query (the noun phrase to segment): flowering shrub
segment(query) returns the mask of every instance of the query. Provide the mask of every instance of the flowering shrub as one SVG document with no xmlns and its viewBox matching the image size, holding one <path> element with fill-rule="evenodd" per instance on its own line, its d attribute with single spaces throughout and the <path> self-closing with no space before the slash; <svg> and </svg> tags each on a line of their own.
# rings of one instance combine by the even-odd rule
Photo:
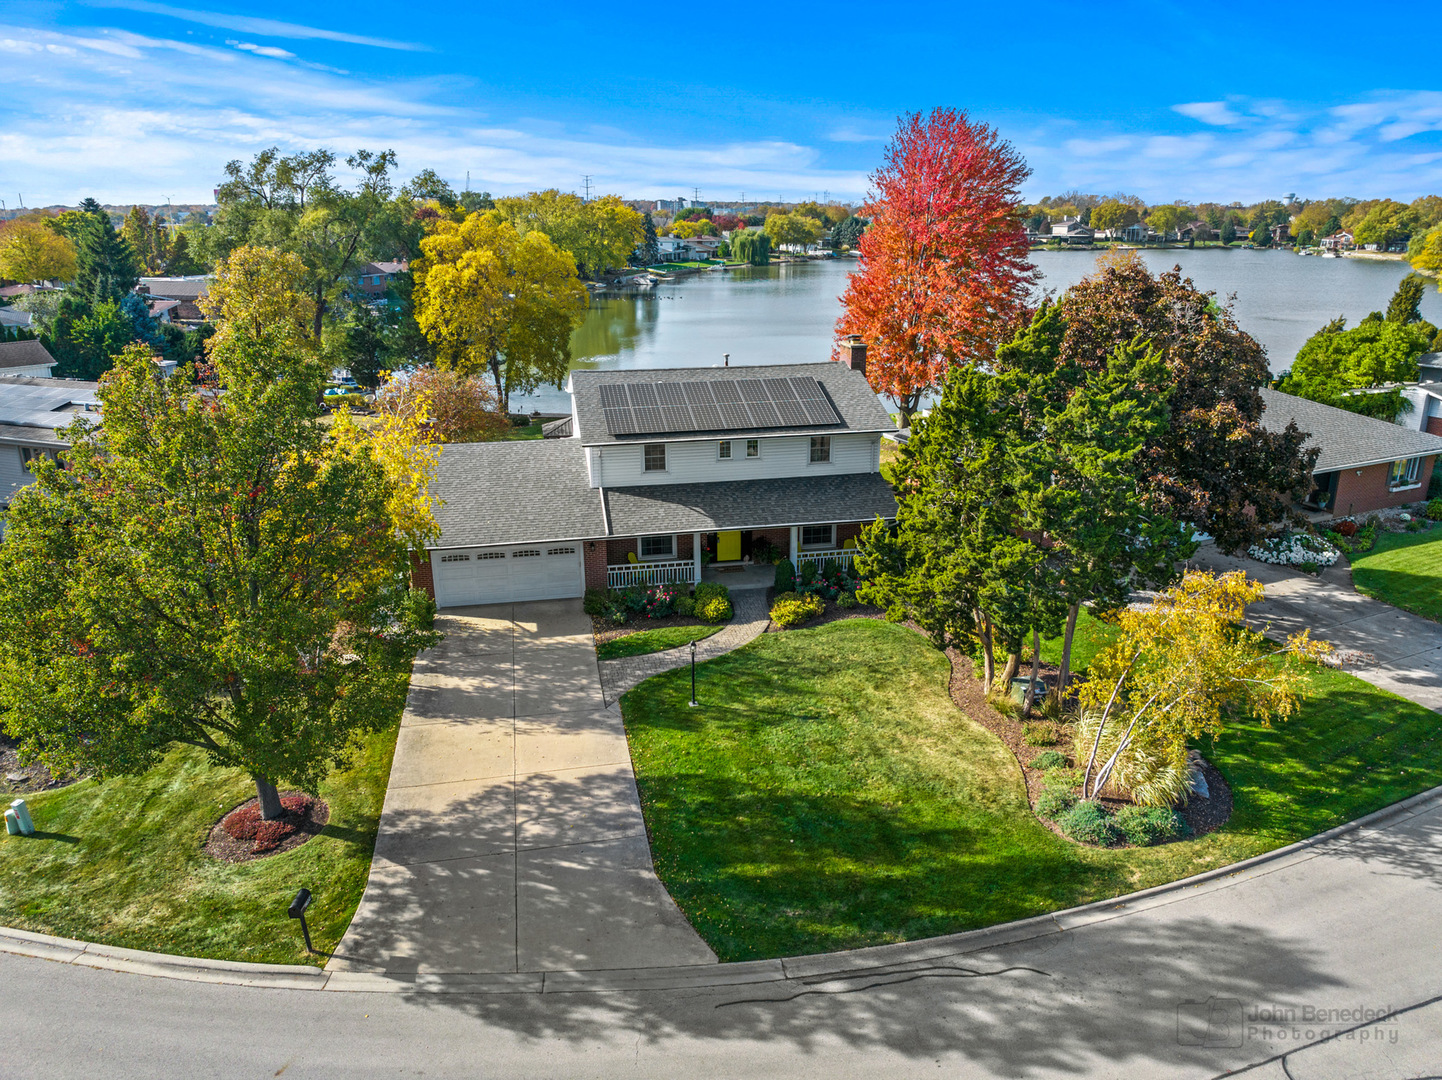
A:
<svg viewBox="0 0 1442 1080">
<path fill-rule="evenodd" d="M 314 806 L 314 801 L 309 795 L 292 794 L 280 797 L 284 813 L 281 818 L 271 821 L 263 821 L 258 801 L 254 801 L 230 813 L 222 823 L 223 830 L 236 840 L 250 840 L 254 842 L 253 854 L 269 853 L 300 829 L 309 816 Z"/>
<path fill-rule="evenodd" d="M 1331 566 L 1340 556 L 1339 550 L 1326 540 L 1305 534 L 1292 534 L 1282 537 L 1272 538 L 1248 549 L 1248 554 L 1259 561 L 1276 565 L 1302 566 L 1309 564 L 1319 567 Z"/>
<path fill-rule="evenodd" d="M 666 617 L 674 613 L 681 593 L 679 587 L 673 583 L 650 587 L 646 592 L 642 614 L 649 619 L 657 619 Z"/>
</svg>

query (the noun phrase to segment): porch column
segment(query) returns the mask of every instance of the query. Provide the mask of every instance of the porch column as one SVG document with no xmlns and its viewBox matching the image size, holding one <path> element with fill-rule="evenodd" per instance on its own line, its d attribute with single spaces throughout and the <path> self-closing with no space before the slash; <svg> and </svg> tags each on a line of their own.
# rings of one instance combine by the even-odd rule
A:
<svg viewBox="0 0 1442 1080">
<path fill-rule="evenodd" d="M 798 557 L 800 552 L 800 526 L 792 526 L 790 529 L 790 550 L 789 557 L 794 566 Z"/>
<path fill-rule="evenodd" d="M 694 532 L 693 537 L 694 584 L 699 584 L 702 580 L 702 534 L 699 532 Z"/>
</svg>

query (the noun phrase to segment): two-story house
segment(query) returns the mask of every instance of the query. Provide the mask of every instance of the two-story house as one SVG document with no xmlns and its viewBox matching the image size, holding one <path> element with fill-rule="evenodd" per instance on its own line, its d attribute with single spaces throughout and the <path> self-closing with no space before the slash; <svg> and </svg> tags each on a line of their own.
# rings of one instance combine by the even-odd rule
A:
<svg viewBox="0 0 1442 1080">
<path fill-rule="evenodd" d="M 852 344 L 847 361 L 750 367 L 574 371 L 568 387 L 573 403 L 569 438 L 448 445 L 442 450 L 433 487 L 441 536 L 425 553 L 413 555 L 413 582 L 430 591 L 441 607 L 580 596 L 585 589 L 701 580 L 707 551 L 715 569 L 746 563 L 762 538 L 795 562 L 850 562 L 860 528 L 877 518 L 894 519 L 897 504 L 880 471 L 880 437 L 896 428 L 865 378 L 865 345 Z"/>
</svg>

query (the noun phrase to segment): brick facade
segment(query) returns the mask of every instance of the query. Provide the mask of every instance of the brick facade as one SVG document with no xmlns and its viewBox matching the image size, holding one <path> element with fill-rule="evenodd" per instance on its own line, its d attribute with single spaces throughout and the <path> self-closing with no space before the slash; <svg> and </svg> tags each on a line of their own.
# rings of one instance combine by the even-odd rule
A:
<svg viewBox="0 0 1442 1080">
<path fill-rule="evenodd" d="M 410 555 L 411 573 L 411 587 L 423 589 L 435 600 L 435 593 L 431 561 L 429 553 L 412 551 Z"/>
<path fill-rule="evenodd" d="M 1382 509 L 1399 506 L 1424 500 L 1435 462 L 1435 457 L 1423 458 L 1419 476 L 1419 484 L 1394 491 L 1389 487 L 1390 463 L 1377 464 L 1360 469 L 1348 469 L 1338 472 L 1336 495 L 1331 511 L 1341 518 L 1366 514 Z"/>
<path fill-rule="evenodd" d="M 1438 436 L 1442 436 L 1442 415 L 1428 417 L 1426 429 L 1427 433 Z"/>
<path fill-rule="evenodd" d="M 593 540 L 584 542 L 583 552 L 585 587 L 589 589 L 607 589 L 608 542 Z"/>
</svg>

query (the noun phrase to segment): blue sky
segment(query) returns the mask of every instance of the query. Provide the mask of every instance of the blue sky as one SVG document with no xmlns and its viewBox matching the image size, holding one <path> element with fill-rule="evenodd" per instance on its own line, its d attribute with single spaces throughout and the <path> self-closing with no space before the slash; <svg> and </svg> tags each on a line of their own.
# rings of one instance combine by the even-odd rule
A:
<svg viewBox="0 0 1442 1080">
<path fill-rule="evenodd" d="M 861 197 L 898 113 L 947 103 L 993 124 L 1022 151 L 1035 172 L 1023 191 L 1029 199 L 1067 189 L 1134 192 L 1151 201 L 1342 195 L 1405 198 L 1442 191 L 1442 91 L 1432 66 L 1398 50 L 1396 18 L 1368 19 L 1353 6 L 1314 4 L 1287 21 L 1249 5 L 778 4 L 702 10 L 644 5 L 315 3 L 173 6 L 156 0 L 24 1 L 0 5 L 0 196 L 6 206 L 74 203 L 88 194 L 108 202 L 208 201 L 225 162 L 267 147 L 396 148 L 404 177 L 430 166 L 455 183 L 499 193 L 553 186 L 572 191 L 588 173 L 596 190 L 640 198 L 701 192 L 703 199 Z M 1414 30 L 1423 36 L 1437 25 L 1425 6 L 1414 11 Z"/>
</svg>

